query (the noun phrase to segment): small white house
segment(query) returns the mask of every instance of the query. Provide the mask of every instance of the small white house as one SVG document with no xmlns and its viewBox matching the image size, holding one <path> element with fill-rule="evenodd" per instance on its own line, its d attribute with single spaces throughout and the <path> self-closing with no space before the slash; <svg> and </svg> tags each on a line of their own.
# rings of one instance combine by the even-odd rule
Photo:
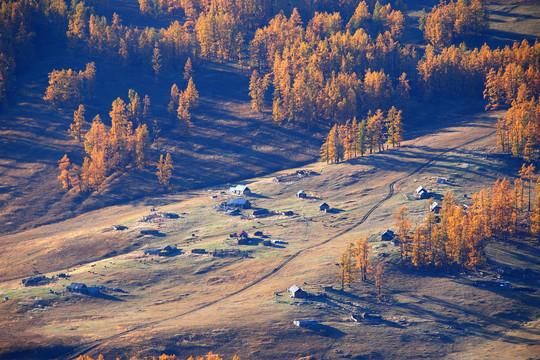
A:
<svg viewBox="0 0 540 360">
<path fill-rule="evenodd" d="M 240 196 L 245 195 L 250 195 L 251 193 L 251 191 L 247 186 L 243 185 L 237 185 L 237 186 L 229 188 L 229 193 Z"/>
</svg>

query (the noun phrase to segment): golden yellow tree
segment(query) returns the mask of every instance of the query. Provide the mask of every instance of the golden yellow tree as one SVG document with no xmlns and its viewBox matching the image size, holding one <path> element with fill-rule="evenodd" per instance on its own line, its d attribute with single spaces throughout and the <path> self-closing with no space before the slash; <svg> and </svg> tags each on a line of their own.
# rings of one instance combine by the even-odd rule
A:
<svg viewBox="0 0 540 360">
<path fill-rule="evenodd" d="M 354 246 L 353 251 L 356 261 L 356 268 L 360 274 L 360 278 L 362 282 L 367 280 L 367 274 L 371 272 L 372 268 L 371 264 L 369 260 L 369 256 L 372 251 L 372 246 L 367 243 L 367 238 L 359 237 L 355 242 Z"/>
<path fill-rule="evenodd" d="M 62 159 L 58 161 L 59 167 L 61 173 L 58 177 L 58 179 L 62 182 L 63 188 L 64 189 L 69 189 L 70 185 L 69 170 L 71 164 L 67 154 L 65 154 Z"/>
<path fill-rule="evenodd" d="M 339 277 L 341 284 L 341 290 L 343 290 L 345 286 L 349 287 L 355 279 L 354 249 L 354 246 L 351 242 L 347 247 L 342 253 L 341 255 L 339 264 L 340 268 Z"/>
<path fill-rule="evenodd" d="M 329 133 L 325 142 L 322 146 L 320 151 L 321 155 L 321 161 L 326 161 L 328 165 L 328 163 L 339 163 L 340 160 L 343 159 L 344 154 L 343 150 L 343 146 L 341 142 L 338 128 L 337 124 L 332 127 Z"/>
<path fill-rule="evenodd" d="M 185 98 L 181 96 L 181 99 L 177 109 L 177 117 L 179 121 L 179 125 L 178 127 L 181 134 L 186 136 L 190 134 L 190 129 L 192 125 L 191 119 L 191 115 L 188 109 L 187 105 L 183 99 Z"/>
<path fill-rule="evenodd" d="M 534 180 L 535 176 L 534 174 L 535 168 L 533 164 L 531 164 L 527 166 L 523 164 L 521 169 L 519 172 L 519 176 L 520 176 L 522 180 L 526 180 L 527 182 L 528 194 L 528 210 L 530 213 L 531 209 L 531 193 L 532 181 Z"/>
<path fill-rule="evenodd" d="M 189 78 L 188 84 L 185 91 L 184 91 L 182 95 L 183 95 L 187 110 L 190 111 L 198 107 L 199 94 L 197 90 L 193 81 L 193 78 Z"/>
<path fill-rule="evenodd" d="M 411 228 L 411 222 L 407 219 L 408 211 L 408 207 L 403 206 L 398 209 L 396 214 L 394 215 L 395 221 L 394 225 L 398 230 L 399 241 L 401 249 L 401 256 L 402 258 L 407 255 L 407 251 L 408 235 Z"/>
<path fill-rule="evenodd" d="M 157 166 L 158 171 L 155 173 L 158 177 L 159 183 L 163 185 L 166 189 L 171 190 L 172 188 L 170 183 L 170 179 L 172 175 L 172 171 L 174 168 L 172 160 L 170 153 L 168 153 L 164 159 L 163 153 L 160 157 L 159 162 Z"/>
<path fill-rule="evenodd" d="M 192 78 L 193 72 L 193 68 L 192 64 L 191 59 L 189 56 L 184 67 L 184 71 L 183 78 L 186 80 L 190 80 L 188 79 Z"/>
<path fill-rule="evenodd" d="M 85 109 L 84 105 L 80 104 L 78 108 L 79 109 L 74 112 L 73 122 L 70 126 L 69 132 L 73 137 L 79 141 L 83 140 L 82 139 L 84 128 L 87 124 L 85 120 Z"/>
<path fill-rule="evenodd" d="M 145 167 L 148 156 L 148 152 L 150 145 L 150 139 L 148 129 L 146 124 L 138 126 L 136 130 L 136 162 L 139 169 L 143 169 Z"/>
<path fill-rule="evenodd" d="M 174 116 L 174 112 L 175 113 L 179 103 L 180 97 L 180 92 L 178 87 L 176 83 L 171 86 L 170 97 L 170 101 L 168 107 L 168 112 L 172 115 Z"/>
</svg>

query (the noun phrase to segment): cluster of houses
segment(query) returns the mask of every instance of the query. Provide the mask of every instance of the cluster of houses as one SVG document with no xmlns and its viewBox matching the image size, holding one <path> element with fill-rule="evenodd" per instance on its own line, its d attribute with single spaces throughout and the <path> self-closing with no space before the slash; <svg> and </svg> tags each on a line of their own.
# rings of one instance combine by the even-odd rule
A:
<svg viewBox="0 0 540 360">
<path fill-rule="evenodd" d="M 229 238 L 237 238 L 237 245 L 258 245 L 263 237 L 262 244 L 266 246 L 277 246 L 289 244 L 287 242 L 280 240 L 267 240 L 268 236 L 265 236 L 262 231 L 255 231 L 253 235 L 254 237 L 250 237 L 246 231 L 242 230 L 241 232 L 229 234 Z"/>
<path fill-rule="evenodd" d="M 323 202 L 319 204 L 319 211 L 324 212 L 330 212 L 331 210 L 330 206 L 325 202 Z M 296 193 L 296 197 L 300 199 L 305 199 L 307 198 L 307 194 L 304 190 L 300 190 Z"/>
</svg>

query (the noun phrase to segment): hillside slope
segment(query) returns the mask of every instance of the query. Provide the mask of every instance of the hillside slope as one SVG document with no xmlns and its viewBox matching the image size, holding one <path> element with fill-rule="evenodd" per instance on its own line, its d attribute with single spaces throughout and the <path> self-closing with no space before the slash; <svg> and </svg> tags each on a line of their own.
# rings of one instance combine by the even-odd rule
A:
<svg viewBox="0 0 540 360">
<path fill-rule="evenodd" d="M 118 172 L 112 175 L 99 192 L 81 195 L 66 193 L 57 177 L 59 173 L 57 161 L 66 153 L 74 163 L 82 164 L 83 147 L 70 137 L 68 131 L 73 115 L 72 110 L 50 110 L 42 99 L 47 85 L 47 73 L 53 69 L 66 68 L 85 68 L 81 58 L 70 56 L 51 56 L 37 61 L 34 67 L 19 79 L 20 88 L 14 105 L 0 116 L 0 153 L 2 185 L 0 192 L 0 232 L 4 233 L 65 219 L 90 210 L 151 195 L 159 194 L 162 190 L 155 175 L 157 161 L 161 153 L 171 153 L 175 167 L 171 183 L 179 190 L 197 188 L 266 173 L 314 161 L 318 154 L 320 136 L 301 129 L 274 127 L 267 115 L 256 113 L 251 109 L 247 92 L 249 77 L 238 68 L 223 66 L 206 68 L 194 76 L 200 95 L 200 109 L 194 113 L 192 136 L 185 138 L 175 132 L 175 122 L 166 112 L 170 89 L 173 83 L 186 87 L 180 75 L 155 82 L 150 75 L 141 74 L 135 78 L 130 75 L 133 70 L 97 61 L 99 95 L 85 102 L 87 110 L 86 117 L 89 122 L 98 112 L 106 123 L 112 102 L 118 97 L 127 98 L 128 89 L 134 89 L 151 97 L 153 117 L 161 129 L 162 140 L 151 151 L 149 164 L 145 170 L 129 169 L 123 173 Z"/>
<path fill-rule="evenodd" d="M 1 292 L 10 299 L 0 304 L 3 313 L 2 336 L 2 358 L 64 358 L 84 353 L 114 356 L 151 356 L 173 352 L 182 358 L 213 351 L 230 358 L 235 353 L 246 359 L 296 358 L 306 356 L 329 359 L 350 358 L 441 358 L 451 353 L 453 358 L 483 358 L 476 350 L 481 346 L 504 358 L 510 349 L 521 360 L 537 355 L 538 327 L 538 263 L 539 248 L 526 237 L 492 242 L 488 247 L 488 265 L 479 273 L 454 274 L 414 272 L 395 265 L 395 248 L 375 242 L 375 254 L 386 253 L 384 299 L 378 303 L 373 284 L 356 283 L 350 291 L 339 292 L 336 279 L 338 255 L 347 243 L 362 235 L 376 241 L 376 235 L 392 226 L 391 216 L 399 205 L 409 206 L 413 223 L 425 216 L 425 201 L 409 201 L 405 195 L 421 184 L 441 196 L 450 186 L 458 200 L 493 183 L 497 177 L 512 176 L 521 164 L 493 153 L 495 113 L 467 119 L 467 123 L 409 141 L 400 148 L 338 165 L 313 164 L 305 168 L 319 175 L 278 183 L 270 176 L 246 181 L 255 194 L 249 197 L 255 208 L 294 211 L 295 215 L 252 219 L 228 216 L 213 207 L 229 197 L 225 187 L 216 187 L 107 208 L 56 224 L 3 237 L 0 249 L 10 266 L 2 273 Z M 535 274 L 533 278 L 510 277 L 512 286 L 533 288 L 533 292 L 474 287 L 474 279 L 491 278 L 504 266 Z M 237 245 L 227 234 L 245 229 L 251 234 L 260 229 L 269 239 L 286 241 L 282 248 L 261 245 Z M 123 289 L 126 293 L 114 293 L 103 299 L 64 292 L 70 281 Z M 72 278 L 41 287 L 21 288 L 20 279 L 35 270 L 50 275 L 66 271 Z M 222 258 L 191 254 L 193 248 L 246 250 L 250 256 Z M 179 214 L 179 219 L 140 222 L 151 206 Z M 144 250 L 161 247 L 175 243 L 184 253 L 173 257 L 144 256 Z M 295 283 L 316 296 L 304 303 L 290 299 L 283 290 Z M 353 323 L 348 315 L 365 311 L 379 313 L 385 321 L 380 324 Z M 293 327 L 292 319 L 317 319 L 322 325 L 315 331 Z M 321 200 L 340 210 L 326 214 L 316 210 Z M 293 195 L 302 188 L 308 192 L 309 198 L 301 201 Z M 124 224 L 129 228 L 123 232 L 110 230 L 111 224 Z M 435 183 L 438 176 L 452 179 L 452 185 Z M 154 236 L 140 234 L 149 228 L 159 231 Z"/>
</svg>

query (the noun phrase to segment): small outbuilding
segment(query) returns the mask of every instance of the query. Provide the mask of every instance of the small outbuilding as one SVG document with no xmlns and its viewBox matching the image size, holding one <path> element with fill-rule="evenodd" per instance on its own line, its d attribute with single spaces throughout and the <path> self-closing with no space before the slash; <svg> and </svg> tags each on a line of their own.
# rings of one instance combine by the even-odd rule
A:
<svg viewBox="0 0 540 360">
<path fill-rule="evenodd" d="M 239 208 L 246 209 L 250 209 L 251 207 L 251 203 L 246 199 L 236 199 L 232 200 L 228 200 L 227 203 L 227 207 Z"/>
<path fill-rule="evenodd" d="M 237 244 L 240 245 L 249 245 L 258 244 L 258 240 L 256 241 L 247 237 L 239 237 L 237 241 Z"/>
<path fill-rule="evenodd" d="M 237 237 L 240 238 L 247 238 L 249 237 L 246 231 L 242 230 L 241 232 L 237 233 Z"/>
<path fill-rule="evenodd" d="M 307 327 L 318 326 L 318 321 L 314 320 L 295 320 L 294 319 L 293 324 L 299 327 Z"/>
<path fill-rule="evenodd" d="M 387 230 L 382 233 L 381 238 L 382 241 L 390 241 L 394 239 L 395 237 L 395 236 L 394 232 L 390 230 Z"/>
<path fill-rule="evenodd" d="M 258 210 L 254 210 L 252 214 L 255 217 L 265 217 L 270 215 L 270 214 L 269 210 L 265 209 L 256 209 Z"/>
<path fill-rule="evenodd" d="M 330 206 L 325 202 L 324 202 L 319 205 L 319 211 L 328 211 L 330 208 Z"/>
<path fill-rule="evenodd" d="M 441 210 L 441 206 L 437 203 L 439 202 L 433 202 L 430 206 L 430 211 L 434 212 L 435 214 L 439 214 L 440 210 Z"/>
<path fill-rule="evenodd" d="M 307 293 L 301 289 L 301 288 L 296 285 L 294 285 L 287 289 L 287 291 L 288 293 L 291 298 L 307 298 Z"/>
<path fill-rule="evenodd" d="M 306 198 L 307 196 L 307 194 L 302 190 L 301 190 L 297 192 L 296 195 L 299 198 Z"/>
<path fill-rule="evenodd" d="M 88 294 L 89 292 L 88 287 L 83 283 L 72 283 L 66 287 L 67 291 L 73 292 L 75 293 Z"/>
<path fill-rule="evenodd" d="M 250 195 L 251 193 L 251 191 L 247 186 L 243 185 L 237 185 L 237 186 L 229 188 L 229 193 L 240 196 L 245 195 Z"/>
<path fill-rule="evenodd" d="M 427 199 L 429 195 L 429 194 L 426 189 L 421 186 L 420 186 L 416 188 L 416 196 L 421 199 Z"/>
<path fill-rule="evenodd" d="M 442 184 L 446 184 L 447 180 L 446 178 L 438 178 L 437 181 L 437 183 Z"/>
</svg>

